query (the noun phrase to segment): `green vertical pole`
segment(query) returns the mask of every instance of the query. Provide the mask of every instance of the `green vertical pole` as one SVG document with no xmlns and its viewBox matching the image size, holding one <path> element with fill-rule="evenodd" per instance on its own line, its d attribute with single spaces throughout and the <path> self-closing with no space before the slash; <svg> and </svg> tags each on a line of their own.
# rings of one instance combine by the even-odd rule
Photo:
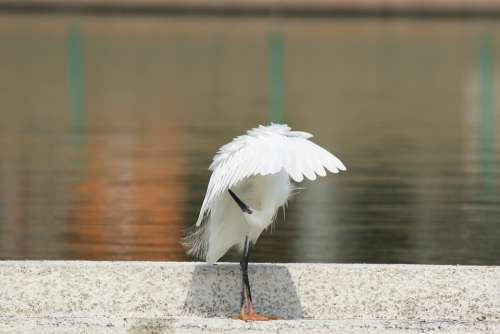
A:
<svg viewBox="0 0 500 334">
<path fill-rule="evenodd" d="M 269 104 L 271 121 L 275 123 L 283 123 L 284 119 L 284 77 L 283 79 L 284 69 L 283 61 L 284 55 L 284 44 L 282 34 L 275 32 L 271 32 L 268 39 L 269 61 L 269 86 L 270 102 Z"/>
<path fill-rule="evenodd" d="M 494 152 L 494 126 L 495 122 L 494 117 L 494 78 L 493 55 L 491 41 L 491 37 L 488 33 L 482 36 L 481 43 L 479 50 L 479 114 L 480 118 L 479 123 L 479 134 L 480 138 L 479 149 L 482 180 L 483 195 L 488 197 L 492 194 L 494 182 L 493 181 L 495 169 Z"/>
<path fill-rule="evenodd" d="M 82 140 L 81 136 L 80 136 L 83 130 L 84 116 L 84 93 L 83 88 L 84 84 L 83 82 L 82 47 L 80 30 L 78 25 L 74 25 L 70 27 L 67 37 L 68 61 L 68 79 L 69 109 L 71 120 L 71 125 L 73 132 L 77 134 L 78 141 Z"/>
<path fill-rule="evenodd" d="M 86 157 L 84 147 L 85 143 L 84 130 L 84 113 L 85 111 L 84 104 L 83 60 L 80 28 L 78 24 L 73 24 L 67 27 L 66 35 L 67 77 L 68 110 L 69 114 L 69 122 L 71 146 L 71 157 L 70 161 L 72 170 L 79 177 L 66 184 L 64 196 L 65 202 L 69 201 L 77 195 L 76 189 L 81 186 L 86 179 L 86 174 L 85 163 Z M 72 222 L 70 213 L 67 205 L 63 205 L 64 215 L 66 218 L 61 228 L 64 231 Z M 66 255 L 69 253 L 67 240 L 62 243 L 61 255 Z"/>
<path fill-rule="evenodd" d="M 66 39 L 67 55 L 67 73 L 69 120 L 69 126 L 71 130 L 71 139 L 74 156 L 72 160 L 74 169 L 80 177 L 80 182 L 86 179 L 84 167 L 86 158 L 85 152 L 83 148 L 85 141 L 84 125 L 85 121 L 84 90 L 83 71 L 83 58 L 81 36 L 79 26 L 75 24 L 68 28 Z M 72 192 L 67 196 L 72 196 Z"/>
</svg>

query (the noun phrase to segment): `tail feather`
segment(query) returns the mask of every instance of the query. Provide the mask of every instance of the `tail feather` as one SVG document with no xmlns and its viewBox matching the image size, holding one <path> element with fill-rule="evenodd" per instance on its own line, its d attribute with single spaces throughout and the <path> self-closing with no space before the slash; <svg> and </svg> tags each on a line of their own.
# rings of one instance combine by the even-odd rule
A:
<svg viewBox="0 0 500 334">
<path fill-rule="evenodd" d="M 198 259 L 205 259 L 208 249 L 208 233 L 207 233 L 208 224 L 204 224 L 197 227 L 195 226 L 191 227 L 187 232 L 185 237 L 183 238 L 181 242 L 184 247 L 187 251 L 187 254 L 192 256 Z"/>
</svg>

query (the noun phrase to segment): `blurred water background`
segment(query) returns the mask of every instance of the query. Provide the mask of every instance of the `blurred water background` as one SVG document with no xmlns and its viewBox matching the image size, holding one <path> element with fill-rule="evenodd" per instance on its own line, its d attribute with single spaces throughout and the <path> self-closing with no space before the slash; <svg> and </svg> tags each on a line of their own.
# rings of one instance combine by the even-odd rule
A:
<svg viewBox="0 0 500 334">
<path fill-rule="evenodd" d="M 0 14 L 0 259 L 188 260 L 179 242 L 184 230 L 195 222 L 209 176 L 208 165 L 218 147 L 251 127 L 275 121 L 315 134 L 314 140 L 340 157 L 348 167 L 348 172 L 299 185 L 305 188 L 290 201 L 286 214 L 271 231 L 265 232 L 253 252 L 254 261 L 468 264 L 500 265 L 499 137 L 499 105 L 500 23 L 496 20 L 439 20 L 359 18 L 351 19 L 329 19 L 249 17 L 21 15 Z M 237 259 L 231 253 L 224 260 Z"/>
</svg>

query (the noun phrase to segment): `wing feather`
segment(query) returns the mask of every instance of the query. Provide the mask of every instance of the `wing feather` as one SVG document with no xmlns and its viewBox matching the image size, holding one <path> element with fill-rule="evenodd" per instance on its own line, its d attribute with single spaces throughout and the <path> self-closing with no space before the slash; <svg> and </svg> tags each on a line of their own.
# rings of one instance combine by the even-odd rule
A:
<svg viewBox="0 0 500 334">
<path fill-rule="evenodd" d="M 300 144 L 302 147 L 301 146 L 302 163 L 304 166 L 304 174 L 308 179 L 313 181 L 316 179 L 316 175 L 315 171 L 316 167 L 314 152 L 311 150 L 311 146 L 309 145 L 311 142 L 305 140 L 301 140 Z"/>
<path fill-rule="evenodd" d="M 227 190 L 247 178 L 258 174 L 265 175 L 279 173 L 283 168 L 295 182 L 301 182 L 305 177 L 311 180 L 315 180 L 317 175 L 326 176 L 326 169 L 333 173 L 346 169 L 343 163 L 331 153 L 309 140 L 313 136 L 307 132 L 293 131 L 286 125 L 272 124 L 268 126 L 262 126 L 249 130 L 246 135 L 237 137 L 231 142 L 221 147 L 215 156 L 209 168 L 212 172 L 207 190 L 196 225 L 199 226 L 207 215 L 208 215 L 220 196 Z"/>
<path fill-rule="evenodd" d="M 318 146 L 317 145 L 313 145 L 311 146 L 312 148 L 313 154 L 311 155 L 315 162 L 315 173 L 321 177 L 322 177 L 326 176 L 327 172 L 326 172 L 322 158 L 322 155 L 320 150 L 318 150 Z"/>
<path fill-rule="evenodd" d="M 303 181 L 302 168 L 300 160 L 300 158 L 297 153 L 298 153 L 296 149 L 289 149 L 291 148 L 287 149 L 287 155 L 289 156 L 289 160 L 288 172 L 294 181 L 298 182 L 302 182 Z"/>
</svg>

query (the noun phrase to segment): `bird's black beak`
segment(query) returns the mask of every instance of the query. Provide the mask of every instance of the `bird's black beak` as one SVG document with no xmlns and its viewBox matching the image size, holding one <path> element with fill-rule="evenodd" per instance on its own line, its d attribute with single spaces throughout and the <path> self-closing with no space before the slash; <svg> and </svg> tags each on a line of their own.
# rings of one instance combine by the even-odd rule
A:
<svg viewBox="0 0 500 334">
<path fill-rule="evenodd" d="M 238 197 L 230 190 L 232 189 L 228 189 L 228 191 L 233 199 L 237 204 L 243 212 L 245 212 L 249 214 L 252 214 L 252 210 Z"/>
</svg>

